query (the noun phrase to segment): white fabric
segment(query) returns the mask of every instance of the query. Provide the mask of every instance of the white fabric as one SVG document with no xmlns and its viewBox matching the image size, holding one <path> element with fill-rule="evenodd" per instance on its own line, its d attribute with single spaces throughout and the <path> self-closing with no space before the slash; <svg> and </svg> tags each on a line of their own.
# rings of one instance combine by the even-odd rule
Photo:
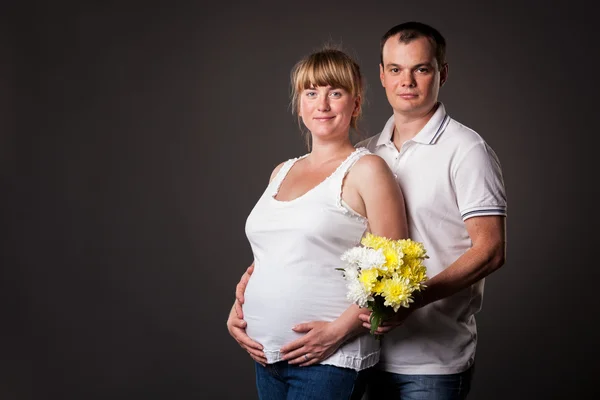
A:
<svg viewBox="0 0 600 400">
<path fill-rule="evenodd" d="M 452 119 L 446 113 L 443 104 L 439 103 L 437 111 L 420 132 L 411 140 L 404 143 L 399 152 L 391 141 L 395 119 L 390 118 L 381 133 L 358 144 L 367 148 L 384 159 L 393 171 L 405 197 L 410 237 L 414 240 L 423 242 L 430 258 L 425 261 L 429 277 L 436 276 L 472 246 L 464 221 L 471 217 L 487 215 L 506 215 L 506 197 L 500 165 L 495 153 L 477 133 Z M 448 374 L 461 372 L 470 367 L 474 360 L 476 345 L 476 325 L 474 315 L 481 309 L 484 284 L 483 280 L 450 297 L 433 303 L 418 310 L 409 317 L 404 325 L 383 337 L 380 367 L 389 372 L 407 374 Z"/>
<path fill-rule="evenodd" d="M 343 267 L 340 257 L 344 251 L 358 244 L 367 228 L 367 220 L 342 204 L 341 193 L 343 179 L 351 166 L 361 157 L 371 153 L 364 149 L 357 149 L 324 181 L 299 198 L 289 201 L 280 201 L 275 198 L 281 183 L 294 163 L 305 156 L 287 161 L 270 184 L 251 212 L 246 223 L 246 232 L 254 255 L 255 269 L 245 291 L 244 318 L 247 323 L 246 334 L 263 345 L 268 364 L 281 361 L 280 347 L 304 335 L 292 331 L 293 325 L 313 321 L 331 321 L 337 318 L 352 304 L 346 297 L 346 284 L 341 271 L 335 269 Z M 360 370 L 372 366 L 379 360 L 379 344 L 371 335 L 366 334 L 346 343 L 321 363 Z"/>
</svg>

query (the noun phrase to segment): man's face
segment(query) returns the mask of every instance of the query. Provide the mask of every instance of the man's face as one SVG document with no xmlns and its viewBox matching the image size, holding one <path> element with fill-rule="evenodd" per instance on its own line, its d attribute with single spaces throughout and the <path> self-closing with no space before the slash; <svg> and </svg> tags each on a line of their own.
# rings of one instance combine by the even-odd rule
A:
<svg viewBox="0 0 600 400">
<path fill-rule="evenodd" d="M 383 48 L 383 65 L 380 65 L 380 77 L 382 85 L 385 89 L 388 100 L 395 113 L 407 116 L 417 117 L 428 113 L 437 102 L 439 89 L 447 77 L 447 65 L 439 67 L 436 59 L 434 47 L 426 37 L 421 37 L 414 39 L 408 43 L 403 43 L 398 40 L 399 34 L 388 39 Z"/>
</svg>

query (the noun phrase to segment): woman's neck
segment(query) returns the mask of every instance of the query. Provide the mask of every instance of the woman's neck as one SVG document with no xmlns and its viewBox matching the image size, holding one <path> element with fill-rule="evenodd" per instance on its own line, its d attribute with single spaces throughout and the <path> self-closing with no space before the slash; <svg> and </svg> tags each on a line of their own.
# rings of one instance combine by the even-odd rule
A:
<svg viewBox="0 0 600 400">
<path fill-rule="evenodd" d="M 310 158 L 311 163 L 318 164 L 334 159 L 344 157 L 351 153 L 355 149 L 347 136 L 344 140 L 332 141 L 318 141 L 313 139 L 311 152 L 307 158 Z"/>
</svg>

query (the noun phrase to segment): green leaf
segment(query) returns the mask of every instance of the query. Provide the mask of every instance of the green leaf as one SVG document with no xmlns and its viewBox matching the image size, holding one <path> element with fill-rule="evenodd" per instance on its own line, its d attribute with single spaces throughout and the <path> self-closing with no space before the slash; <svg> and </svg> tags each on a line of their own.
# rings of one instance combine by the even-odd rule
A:
<svg viewBox="0 0 600 400">
<path fill-rule="evenodd" d="M 371 334 L 375 334 L 376 329 L 377 330 L 383 319 L 383 315 L 382 315 L 377 311 L 379 310 L 373 310 L 370 317 L 371 331 L 370 329 Z"/>
</svg>

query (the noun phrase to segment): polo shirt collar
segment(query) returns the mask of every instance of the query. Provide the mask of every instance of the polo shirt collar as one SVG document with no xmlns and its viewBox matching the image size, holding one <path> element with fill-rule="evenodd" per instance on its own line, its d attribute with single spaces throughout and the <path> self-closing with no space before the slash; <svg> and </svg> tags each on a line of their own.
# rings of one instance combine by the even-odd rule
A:
<svg viewBox="0 0 600 400">
<path fill-rule="evenodd" d="M 412 140 L 419 143 L 426 144 L 435 144 L 447 126 L 450 118 L 446 112 L 444 105 L 440 102 L 438 102 L 438 106 L 435 112 L 426 124 Z M 394 128 L 394 118 L 393 114 L 386 123 L 377 142 L 377 146 L 383 145 L 391 142 L 391 140 Z"/>
</svg>

